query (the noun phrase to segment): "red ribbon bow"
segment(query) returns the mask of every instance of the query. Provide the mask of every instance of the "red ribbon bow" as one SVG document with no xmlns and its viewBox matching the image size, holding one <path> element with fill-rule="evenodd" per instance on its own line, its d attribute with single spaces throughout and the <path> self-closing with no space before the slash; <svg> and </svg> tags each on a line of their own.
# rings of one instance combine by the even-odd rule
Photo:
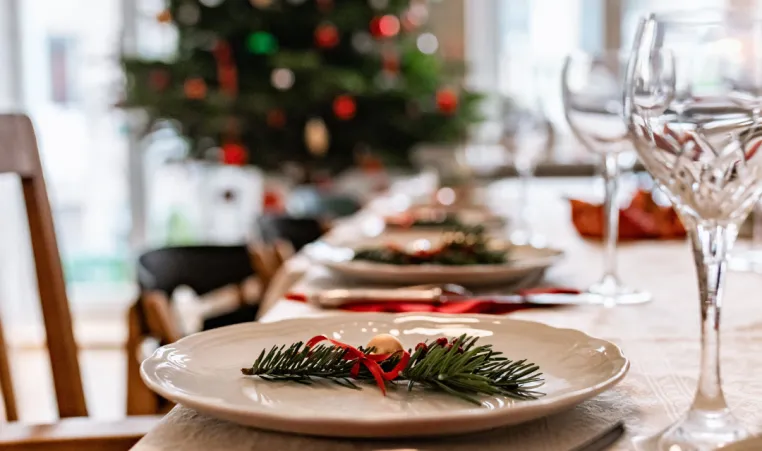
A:
<svg viewBox="0 0 762 451">
<path fill-rule="evenodd" d="M 366 354 L 354 347 L 338 341 L 331 339 L 324 335 L 317 335 L 309 340 L 305 345 L 311 348 L 323 341 L 328 341 L 336 347 L 347 350 L 344 358 L 347 360 L 357 360 L 350 373 L 352 377 L 357 378 L 362 364 L 365 366 L 373 376 L 378 386 L 384 395 L 386 394 L 385 382 L 393 380 L 404 370 L 410 359 L 410 354 L 404 350 L 397 352 L 402 352 L 402 357 L 396 366 L 389 371 L 384 372 L 379 363 L 384 361 L 391 357 L 397 353 L 387 354 Z"/>
</svg>

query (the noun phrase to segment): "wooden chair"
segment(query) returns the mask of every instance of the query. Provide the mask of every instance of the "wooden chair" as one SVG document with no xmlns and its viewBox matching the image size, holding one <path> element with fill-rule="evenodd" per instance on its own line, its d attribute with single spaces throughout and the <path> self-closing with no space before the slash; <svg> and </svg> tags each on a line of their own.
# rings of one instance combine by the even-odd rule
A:
<svg viewBox="0 0 762 451">
<path fill-rule="evenodd" d="M 0 450 L 116 450 L 129 449 L 156 420 L 152 418 L 135 418 L 101 427 L 92 421 L 75 417 L 86 417 L 88 413 L 81 379 L 77 347 L 75 342 L 61 263 L 35 135 L 31 121 L 24 115 L 0 115 L 0 173 L 16 173 L 20 178 L 26 208 L 36 272 L 37 282 L 60 422 L 52 425 L 34 426 L 20 424 L 16 422 L 0 426 Z M 18 418 L 5 343 L 0 341 L 0 387 L 4 399 L 6 415 L 11 422 Z"/>
<path fill-rule="evenodd" d="M 232 311 L 205 319 L 203 328 L 208 329 L 248 321 L 255 321 L 258 306 L 248 301 L 244 284 L 255 275 L 246 246 L 184 246 L 154 249 L 139 256 L 137 269 L 140 292 L 139 300 L 130 308 L 128 316 L 127 371 L 127 415 L 146 415 L 166 412 L 172 406 L 169 402 L 150 391 L 143 383 L 140 377 L 140 362 L 146 357 L 143 353 L 143 343 L 149 337 L 156 339 L 160 345 L 172 343 L 182 337 L 183 333 L 177 326 L 178 322 L 170 304 L 173 292 L 180 286 L 188 286 L 200 297 L 223 289 L 227 295 L 233 290 L 237 298 L 237 308 Z"/>
</svg>

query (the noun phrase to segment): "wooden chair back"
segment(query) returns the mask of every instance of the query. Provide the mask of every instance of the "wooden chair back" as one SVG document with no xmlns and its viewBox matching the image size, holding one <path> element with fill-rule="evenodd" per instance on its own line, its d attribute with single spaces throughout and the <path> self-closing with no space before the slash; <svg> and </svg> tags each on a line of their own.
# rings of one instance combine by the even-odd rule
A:
<svg viewBox="0 0 762 451">
<path fill-rule="evenodd" d="M 0 115 L 0 173 L 16 173 L 20 178 L 25 203 L 35 265 L 37 284 L 45 330 L 59 416 L 62 418 L 88 416 L 78 358 L 78 352 L 74 337 L 62 266 L 38 148 L 33 126 L 29 118 L 23 115 Z M 8 349 L 0 338 L 0 385 L 8 419 L 16 419 L 15 399 L 8 361 Z"/>
</svg>

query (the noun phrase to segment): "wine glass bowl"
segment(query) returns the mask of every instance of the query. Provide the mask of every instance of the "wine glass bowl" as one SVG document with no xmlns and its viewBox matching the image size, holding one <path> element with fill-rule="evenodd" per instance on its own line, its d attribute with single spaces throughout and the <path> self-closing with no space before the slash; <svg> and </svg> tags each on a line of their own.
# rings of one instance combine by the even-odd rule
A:
<svg viewBox="0 0 762 451">
<path fill-rule="evenodd" d="M 628 140 L 628 131 L 622 119 L 623 84 L 627 58 L 618 52 L 611 51 L 598 54 L 590 54 L 578 52 L 567 57 L 562 70 L 563 77 L 562 92 L 565 116 L 574 135 L 589 151 L 600 154 L 625 152 L 633 150 Z"/>
<path fill-rule="evenodd" d="M 691 408 L 680 420 L 654 436 L 636 440 L 636 449 L 666 451 L 712 450 L 746 437 L 749 433 L 728 408 L 722 391 L 719 352 L 720 316 L 727 260 L 741 224 L 758 200 L 762 187 L 762 152 L 758 152 L 762 138 L 760 119 L 762 99 L 762 22 L 754 11 L 723 9 L 650 16 L 640 22 L 628 68 L 625 95 L 625 117 L 636 150 L 645 167 L 666 194 L 689 231 L 699 283 L 701 318 L 701 356 L 698 386 Z"/>
<path fill-rule="evenodd" d="M 680 95 L 674 86 L 679 83 L 690 83 L 690 80 L 676 80 L 674 76 L 654 76 L 653 71 L 672 71 L 672 64 L 654 63 L 638 63 L 633 71 L 633 102 L 631 116 L 633 138 L 643 164 L 667 194 L 685 221 L 715 221 L 737 224 L 746 219 L 760 191 L 760 168 L 762 164 L 762 153 L 757 151 L 762 143 L 762 129 L 754 111 L 756 103 L 738 100 L 739 90 L 721 76 L 712 83 L 704 82 L 692 87 L 689 94 Z M 676 58 L 671 51 L 651 51 L 647 58 L 652 61 L 662 61 Z M 717 65 L 727 64 L 731 61 L 723 54 L 713 54 Z M 678 78 L 691 76 L 678 72 Z"/>
</svg>

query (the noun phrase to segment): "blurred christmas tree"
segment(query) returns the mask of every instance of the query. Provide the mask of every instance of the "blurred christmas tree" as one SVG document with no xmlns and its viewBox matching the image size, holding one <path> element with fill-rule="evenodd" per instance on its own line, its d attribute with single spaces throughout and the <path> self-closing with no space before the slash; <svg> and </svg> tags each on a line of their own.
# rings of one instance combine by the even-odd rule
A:
<svg viewBox="0 0 762 451">
<path fill-rule="evenodd" d="M 406 164 L 409 150 L 421 142 L 451 142 L 464 139 L 469 125 L 479 120 L 477 109 L 478 95 L 460 89 L 460 70 L 437 56 L 438 39 L 424 28 L 429 11 L 425 0 L 169 0 L 167 9 L 156 19 L 178 29 L 179 47 L 172 61 L 152 61 L 136 58 L 123 58 L 127 80 L 124 106 L 146 109 L 152 127 L 159 123 L 173 124 L 188 142 L 192 157 L 216 160 L 231 164 L 252 164 L 267 169 L 281 169 L 291 161 L 306 169 L 327 168 L 335 172 L 350 166 L 370 152 L 389 164 Z"/>
</svg>

